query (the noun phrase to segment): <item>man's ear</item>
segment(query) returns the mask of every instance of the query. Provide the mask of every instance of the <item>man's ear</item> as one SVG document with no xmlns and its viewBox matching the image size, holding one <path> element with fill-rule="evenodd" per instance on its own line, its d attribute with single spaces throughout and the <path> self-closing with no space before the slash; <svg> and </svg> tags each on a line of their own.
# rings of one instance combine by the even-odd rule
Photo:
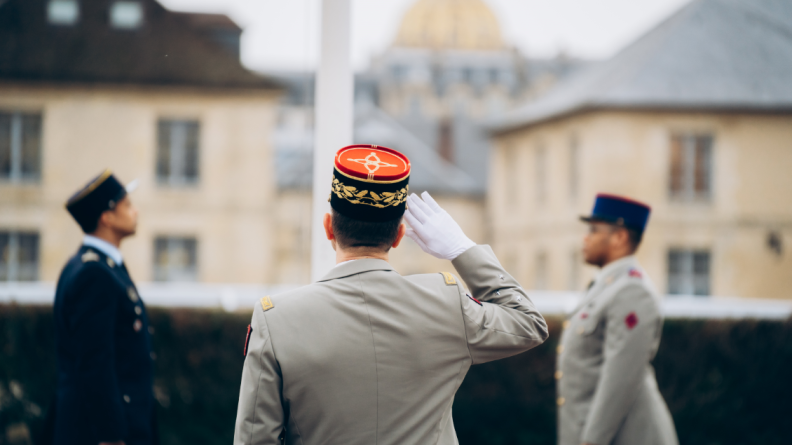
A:
<svg viewBox="0 0 792 445">
<path fill-rule="evenodd" d="M 323 226 L 326 234 L 326 238 L 331 241 L 335 241 L 335 236 L 333 231 L 332 222 L 332 216 L 328 213 L 326 213 L 323 218 Z"/>
<path fill-rule="evenodd" d="M 405 235 L 406 231 L 406 227 L 404 223 L 401 223 L 399 226 L 396 239 L 395 240 L 391 247 L 394 248 L 398 247 L 400 243 Z"/>
</svg>

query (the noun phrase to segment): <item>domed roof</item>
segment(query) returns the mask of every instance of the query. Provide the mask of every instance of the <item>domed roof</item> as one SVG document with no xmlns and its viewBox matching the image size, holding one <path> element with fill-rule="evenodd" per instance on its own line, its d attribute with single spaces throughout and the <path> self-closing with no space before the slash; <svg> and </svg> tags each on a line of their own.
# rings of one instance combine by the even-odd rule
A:
<svg viewBox="0 0 792 445">
<path fill-rule="evenodd" d="M 418 0 L 404 16 L 394 46 L 440 49 L 483 50 L 496 50 L 504 47 L 498 22 L 492 10 L 481 0 Z"/>
</svg>

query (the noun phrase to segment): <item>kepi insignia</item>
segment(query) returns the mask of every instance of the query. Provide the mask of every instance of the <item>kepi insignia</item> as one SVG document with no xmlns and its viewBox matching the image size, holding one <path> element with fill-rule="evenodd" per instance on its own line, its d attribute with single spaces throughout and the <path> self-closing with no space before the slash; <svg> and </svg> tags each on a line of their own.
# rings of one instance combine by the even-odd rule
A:
<svg viewBox="0 0 792 445">
<path fill-rule="evenodd" d="M 261 297 L 260 301 L 263 311 L 265 312 L 273 308 L 274 308 L 274 304 L 272 302 L 270 296 L 266 296 L 262 298 Z"/>
<path fill-rule="evenodd" d="M 99 255 L 95 252 L 92 250 L 87 250 L 81 257 L 82 262 L 84 263 L 94 261 L 98 261 L 99 259 Z"/>
<path fill-rule="evenodd" d="M 107 263 L 109 267 L 114 268 L 116 264 L 112 258 L 108 257 L 107 258 Z"/>
</svg>

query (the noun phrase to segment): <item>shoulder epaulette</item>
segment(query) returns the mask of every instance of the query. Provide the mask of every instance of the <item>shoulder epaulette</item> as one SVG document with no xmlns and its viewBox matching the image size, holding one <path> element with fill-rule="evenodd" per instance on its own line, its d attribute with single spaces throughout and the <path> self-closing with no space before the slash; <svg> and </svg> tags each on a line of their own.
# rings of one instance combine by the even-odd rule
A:
<svg viewBox="0 0 792 445">
<path fill-rule="evenodd" d="M 266 296 L 262 298 L 261 297 L 260 301 L 263 311 L 265 312 L 273 308 L 274 308 L 274 304 L 272 302 L 270 296 Z"/>
<path fill-rule="evenodd" d="M 97 261 L 99 260 L 99 255 L 95 252 L 92 250 L 87 250 L 81 257 L 82 262 L 84 263 L 88 262 Z"/>
<path fill-rule="evenodd" d="M 444 280 L 446 285 L 453 285 L 457 284 L 456 278 L 453 274 L 446 272 L 441 272 L 442 276 L 443 274 Z"/>
</svg>

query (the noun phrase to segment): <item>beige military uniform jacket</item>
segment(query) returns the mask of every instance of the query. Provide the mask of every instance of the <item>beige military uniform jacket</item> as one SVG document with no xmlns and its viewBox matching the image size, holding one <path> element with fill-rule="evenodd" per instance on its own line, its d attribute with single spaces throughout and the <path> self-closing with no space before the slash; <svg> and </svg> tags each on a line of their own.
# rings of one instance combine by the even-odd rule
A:
<svg viewBox="0 0 792 445">
<path fill-rule="evenodd" d="M 453 399 L 470 366 L 518 354 L 541 344 L 548 337 L 547 325 L 519 284 L 502 268 L 489 246 L 474 246 L 452 262 L 470 289 L 470 294 L 452 274 L 442 273 L 402 277 L 384 260 L 364 259 L 338 265 L 319 282 L 271 298 L 256 306 L 252 320 L 252 330 L 242 376 L 234 444 L 259 445 L 280 443 L 315 445 L 458 444 L 451 414 Z"/>
<path fill-rule="evenodd" d="M 557 358 L 558 444 L 563 445 L 580 445 L 587 442 L 598 445 L 678 445 L 674 424 L 664 400 L 658 390 L 653 368 L 650 363 L 659 346 L 663 320 L 659 307 L 659 297 L 635 258 L 630 256 L 607 265 L 601 272 L 579 306 L 565 323 Z"/>
</svg>

